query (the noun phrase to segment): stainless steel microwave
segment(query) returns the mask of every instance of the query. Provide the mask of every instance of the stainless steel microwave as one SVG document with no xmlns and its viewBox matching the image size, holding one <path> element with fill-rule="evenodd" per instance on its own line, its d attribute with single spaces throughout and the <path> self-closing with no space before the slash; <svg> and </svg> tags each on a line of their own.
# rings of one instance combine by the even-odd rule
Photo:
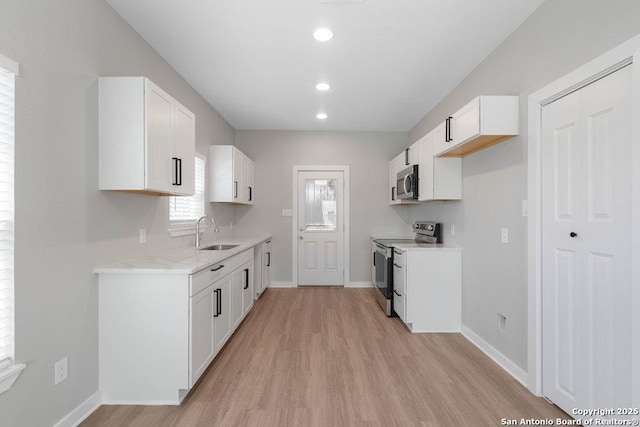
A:
<svg viewBox="0 0 640 427">
<path fill-rule="evenodd" d="M 419 194 L 418 191 L 418 165 L 413 165 L 399 172 L 397 176 L 396 195 L 398 199 L 418 199 Z"/>
</svg>

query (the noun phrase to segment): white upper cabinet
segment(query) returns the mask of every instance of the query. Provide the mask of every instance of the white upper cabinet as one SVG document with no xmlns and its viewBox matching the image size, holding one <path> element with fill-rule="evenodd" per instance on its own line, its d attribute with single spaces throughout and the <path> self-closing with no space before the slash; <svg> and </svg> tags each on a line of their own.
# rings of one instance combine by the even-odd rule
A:
<svg viewBox="0 0 640 427">
<path fill-rule="evenodd" d="M 436 135 L 435 129 L 418 141 L 419 147 L 419 166 L 418 170 L 419 178 L 419 201 L 444 200 L 457 200 L 462 198 L 462 158 L 450 158 L 434 157 L 433 153 Z"/>
<path fill-rule="evenodd" d="M 148 79 L 144 77 L 104 77 L 99 79 L 99 189 L 104 190 L 118 190 L 160 195 L 194 195 L 195 124 L 195 115 Z"/>
<path fill-rule="evenodd" d="M 230 145 L 211 145 L 209 149 L 209 202 L 216 202 L 242 204 L 253 204 L 255 199 L 254 182 L 254 162 L 234 146 Z"/>
<path fill-rule="evenodd" d="M 437 128 L 437 135 L 434 145 L 434 156 L 462 157 L 493 145 L 518 134 L 519 130 L 519 96 L 478 96 L 451 116 Z"/>
</svg>

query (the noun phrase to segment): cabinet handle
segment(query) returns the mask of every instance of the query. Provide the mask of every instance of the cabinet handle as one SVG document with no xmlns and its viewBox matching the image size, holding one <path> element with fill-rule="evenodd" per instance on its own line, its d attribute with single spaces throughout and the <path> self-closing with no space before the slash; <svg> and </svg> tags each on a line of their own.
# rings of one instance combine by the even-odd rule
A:
<svg viewBox="0 0 640 427">
<path fill-rule="evenodd" d="M 178 181 L 177 185 L 180 186 L 182 185 L 182 159 L 180 158 L 178 158 L 178 166 L 179 170 L 178 177 Z"/>
<path fill-rule="evenodd" d="M 238 182 L 236 181 L 234 181 L 234 199 L 238 197 Z"/>
<path fill-rule="evenodd" d="M 250 186 L 248 187 L 249 191 L 249 201 L 252 201 L 252 187 Z"/>
<path fill-rule="evenodd" d="M 375 255 L 375 251 L 373 254 L 373 265 L 374 267 L 376 266 Z"/>
<path fill-rule="evenodd" d="M 391 200 L 393 201 L 397 200 L 395 198 L 395 191 L 396 187 L 392 187 L 391 190 Z"/>
<path fill-rule="evenodd" d="M 268 268 L 271 264 L 271 252 L 267 252 L 267 266 Z"/>
<path fill-rule="evenodd" d="M 409 148 L 406 148 L 405 151 L 405 165 L 409 165 L 410 164 L 409 161 Z"/>
<path fill-rule="evenodd" d="M 177 157 L 173 157 L 172 159 L 173 163 L 173 175 L 174 173 L 172 185 L 178 185 L 178 159 Z"/>
<path fill-rule="evenodd" d="M 399 296 L 399 297 L 403 295 L 400 294 L 394 289 L 393 293 L 398 296 Z"/>
<path fill-rule="evenodd" d="M 393 266 L 399 268 L 403 268 L 403 267 L 395 263 L 393 263 Z"/>
<path fill-rule="evenodd" d="M 222 264 L 217 267 L 210 270 L 213 272 L 217 271 L 225 267 Z"/>
<path fill-rule="evenodd" d="M 213 317 L 218 317 L 221 313 L 221 290 L 222 289 L 218 288 L 214 291 L 216 295 L 216 309 L 215 313 Z"/>
<path fill-rule="evenodd" d="M 243 289 L 248 289 L 249 285 L 249 269 L 244 269 L 245 275 L 245 285 Z"/>
<path fill-rule="evenodd" d="M 453 141 L 451 134 L 451 121 L 453 117 L 448 117 L 446 120 L 445 138 L 445 142 L 449 142 Z"/>
</svg>

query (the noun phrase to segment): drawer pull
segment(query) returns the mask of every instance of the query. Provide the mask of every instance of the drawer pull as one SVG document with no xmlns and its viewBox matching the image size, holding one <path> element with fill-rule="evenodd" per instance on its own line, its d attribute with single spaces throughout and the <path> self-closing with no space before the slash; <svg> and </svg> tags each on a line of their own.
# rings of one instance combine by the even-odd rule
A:
<svg viewBox="0 0 640 427">
<path fill-rule="evenodd" d="M 395 263 L 394 262 L 393 266 L 399 268 L 403 268 L 403 267 Z"/>
<path fill-rule="evenodd" d="M 403 295 L 399 294 L 396 290 L 392 291 L 394 292 L 394 294 L 400 297 Z"/>
<path fill-rule="evenodd" d="M 225 267 L 223 266 L 225 265 L 221 265 L 217 267 L 210 270 L 213 272 L 217 271 Z"/>
</svg>

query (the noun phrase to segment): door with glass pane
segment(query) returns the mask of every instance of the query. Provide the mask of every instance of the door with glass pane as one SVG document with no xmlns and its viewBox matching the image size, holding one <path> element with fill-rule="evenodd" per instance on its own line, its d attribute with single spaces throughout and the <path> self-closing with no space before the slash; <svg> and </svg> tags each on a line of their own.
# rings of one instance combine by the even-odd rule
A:
<svg viewBox="0 0 640 427">
<path fill-rule="evenodd" d="M 343 286 L 344 238 L 344 177 L 342 171 L 298 171 L 298 178 L 298 272 L 298 285 Z"/>
</svg>

